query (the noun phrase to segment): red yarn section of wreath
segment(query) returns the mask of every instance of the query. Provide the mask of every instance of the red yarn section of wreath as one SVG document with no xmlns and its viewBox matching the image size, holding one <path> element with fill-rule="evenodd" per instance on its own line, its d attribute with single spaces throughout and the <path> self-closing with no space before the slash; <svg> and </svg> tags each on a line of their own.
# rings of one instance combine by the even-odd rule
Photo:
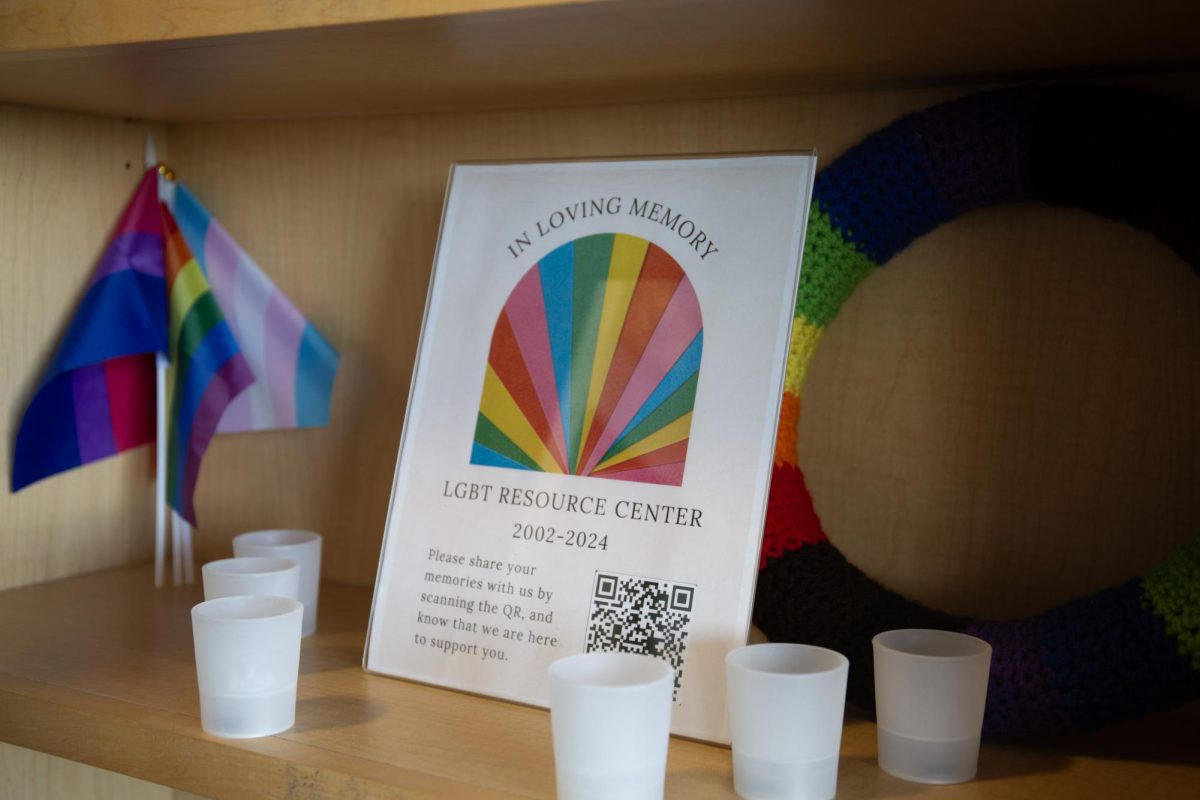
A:
<svg viewBox="0 0 1200 800">
<path fill-rule="evenodd" d="M 769 559 L 774 559 L 807 545 L 827 541 L 802 472 L 798 467 L 784 463 L 774 465 L 769 496 L 760 564 L 760 569 L 764 567 Z"/>
</svg>

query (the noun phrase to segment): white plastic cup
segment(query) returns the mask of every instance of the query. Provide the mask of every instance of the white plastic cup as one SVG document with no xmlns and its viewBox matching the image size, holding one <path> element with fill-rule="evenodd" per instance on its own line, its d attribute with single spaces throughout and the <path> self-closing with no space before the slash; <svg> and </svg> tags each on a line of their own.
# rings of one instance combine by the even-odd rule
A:
<svg viewBox="0 0 1200 800">
<path fill-rule="evenodd" d="M 318 608 L 322 538 L 318 533 L 300 530 L 280 529 L 249 532 L 235 536 L 233 540 L 234 557 L 271 557 L 292 559 L 299 564 L 300 572 L 298 599 L 304 604 L 303 636 L 312 635 L 316 631 Z"/>
<path fill-rule="evenodd" d="M 218 560 L 204 564 L 201 568 L 205 600 L 231 596 L 277 596 L 298 599 L 300 572 L 299 564 L 291 559 L 263 557 L 243 557 Z"/>
<path fill-rule="evenodd" d="M 663 797 L 675 674 L 673 666 L 657 658 L 630 653 L 600 652 L 569 656 L 556 661 L 549 666 L 550 703 L 558 798 L 562 800 L 658 800 Z"/>
<path fill-rule="evenodd" d="M 976 774 L 992 649 L 987 642 L 966 634 L 938 630 L 900 629 L 879 633 L 873 640 L 877 716 L 878 762 L 881 769 L 900 778 L 921 783 L 946 784 L 970 781 Z"/>
<path fill-rule="evenodd" d="M 294 724 L 303 608 L 298 600 L 281 597 L 234 596 L 208 600 L 193 607 L 191 611 L 202 726 L 207 733 L 228 738 L 247 738 L 271 735 L 288 729 Z"/>
<path fill-rule="evenodd" d="M 726 657 L 727 699 L 732 743 L 735 792 L 747 800 L 827 800 L 835 796 L 849 663 L 845 656 L 833 650 L 805 644 L 767 643 L 746 646 L 733 650 Z"/>
</svg>

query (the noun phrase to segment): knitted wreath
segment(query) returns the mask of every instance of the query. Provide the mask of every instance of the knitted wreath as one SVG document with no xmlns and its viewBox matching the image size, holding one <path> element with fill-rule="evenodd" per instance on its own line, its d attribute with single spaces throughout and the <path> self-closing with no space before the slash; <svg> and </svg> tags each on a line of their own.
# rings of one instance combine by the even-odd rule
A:
<svg viewBox="0 0 1200 800">
<path fill-rule="evenodd" d="M 977 94 L 909 115 L 867 137 L 817 176 L 804 254 L 754 612 L 755 623 L 773 640 L 809 642 L 836 649 L 851 658 L 849 699 L 873 709 L 872 635 L 891 628 L 920 627 L 964 631 L 988 641 L 994 649 L 983 734 L 990 738 L 1012 738 L 1097 727 L 1178 705 L 1200 693 L 1200 537 L 1196 537 L 1145 575 L 1027 619 L 996 621 L 971 619 L 926 608 L 881 586 L 852 565 L 826 538 L 796 459 L 796 442 L 802 384 L 821 334 L 857 285 L 873 270 L 922 235 L 967 211 L 997 203 L 1034 200 L 1080 208 L 1129 223 L 1158 237 L 1195 268 L 1200 267 L 1200 157 L 1200 117 L 1195 110 L 1143 93 L 1093 86 L 1067 85 L 1008 89 Z M 1128 169 L 1105 170 L 1115 146 L 1136 142 L 1140 159 Z"/>
</svg>

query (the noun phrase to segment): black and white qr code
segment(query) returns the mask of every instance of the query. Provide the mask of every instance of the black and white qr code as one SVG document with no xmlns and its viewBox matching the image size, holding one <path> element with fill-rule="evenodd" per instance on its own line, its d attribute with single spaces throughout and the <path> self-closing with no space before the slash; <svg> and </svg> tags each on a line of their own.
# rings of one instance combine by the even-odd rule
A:
<svg viewBox="0 0 1200 800">
<path fill-rule="evenodd" d="M 596 572 L 585 644 L 585 651 L 628 652 L 649 655 L 664 659 L 676 669 L 675 694 L 677 698 L 683 675 L 683 659 L 694 600 L 695 585 L 614 573 Z"/>
</svg>

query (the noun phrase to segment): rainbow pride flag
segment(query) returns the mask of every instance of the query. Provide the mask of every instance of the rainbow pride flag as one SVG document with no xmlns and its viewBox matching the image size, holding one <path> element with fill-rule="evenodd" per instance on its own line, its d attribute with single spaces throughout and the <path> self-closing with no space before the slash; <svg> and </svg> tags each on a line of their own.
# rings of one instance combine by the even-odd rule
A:
<svg viewBox="0 0 1200 800">
<path fill-rule="evenodd" d="M 22 420 L 17 436 L 12 477 L 13 492 L 41 479 L 155 440 L 155 353 L 163 353 L 169 358 L 167 438 L 167 501 L 180 515 L 195 525 L 194 493 L 201 460 L 213 435 L 223 432 L 326 424 L 338 354 L 182 186 L 162 184 L 155 168 L 146 172 L 120 218 L 78 308 Z M 194 249 L 212 265 L 213 281 Z M 171 205 L 184 215 L 177 223 Z M 189 246 L 189 234 L 199 245 Z"/>
<path fill-rule="evenodd" d="M 193 497 L 201 459 L 223 415 L 233 399 L 254 381 L 254 377 L 222 312 L 205 276 L 167 207 L 161 205 L 161 220 L 165 238 L 164 259 L 169 325 L 168 355 L 170 364 L 168 409 L 167 502 L 192 524 L 196 524 Z"/>
</svg>

